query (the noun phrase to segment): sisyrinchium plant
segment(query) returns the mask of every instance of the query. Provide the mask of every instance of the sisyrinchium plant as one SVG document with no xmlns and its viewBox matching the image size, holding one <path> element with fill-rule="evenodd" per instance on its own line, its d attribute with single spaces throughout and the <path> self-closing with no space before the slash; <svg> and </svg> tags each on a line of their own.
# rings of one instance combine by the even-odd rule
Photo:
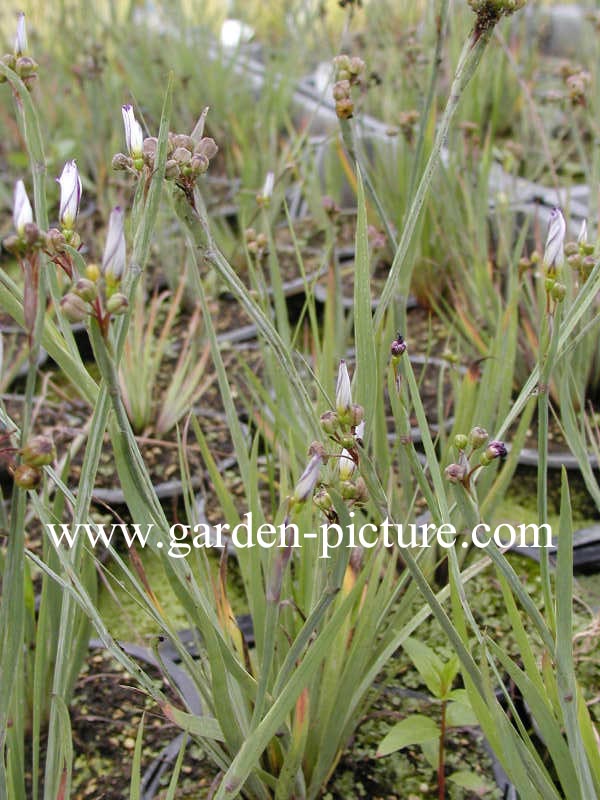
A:
<svg viewBox="0 0 600 800">
<path fill-rule="evenodd" d="M 433 614 L 453 651 L 445 684 L 434 687 L 444 703 L 455 680 L 518 791 L 525 797 L 588 800 L 600 787 L 595 731 L 575 674 L 573 655 L 572 527 L 568 486 L 563 478 L 558 560 L 554 583 L 547 558 L 543 564 L 543 609 L 538 608 L 501 549 L 491 542 L 484 556 L 462 566 L 456 548 L 442 546 L 448 581 L 435 584 L 441 554 L 433 548 L 387 546 L 370 535 L 383 524 L 416 521 L 426 509 L 433 529 L 456 519 L 460 534 L 486 522 L 514 464 L 495 471 L 506 441 L 518 442 L 537 387 L 540 424 L 539 522 L 547 519 L 547 385 L 600 288 L 600 265 L 595 263 L 575 302 L 562 309 L 556 274 L 547 274 L 538 361 L 510 409 L 490 423 L 476 415 L 498 401 L 498 393 L 513 371 L 489 366 L 490 381 L 470 396 L 469 373 L 458 383 L 456 431 L 438 451 L 410 356 L 414 341 L 410 317 L 392 302 L 397 292 L 407 297 L 412 268 L 411 247 L 450 121 L 498 21 L 523 3 L 491 1 L 474 4 L 476 15 L 424 173 L 415 186 L 385 286 L 373 315 L 367 209 L 361 169 L 356 168 L 357 214 L 353 305 L 345 317 L 332 279 L 322 325 L 309 290 L 300 326 L 283 319 L 285 301 L 276 284 L 272 307 L 249 291 L 216 244 L 201 188 L 217 144 L 203 135 L 204 114 L 191 135 L 170 133 L 172 85 L 167 88 L 157 137 L 145 137 L 131 106 L 123 107 L 128 152 L 114 158 L 124 177 L 120 204 L 111 216 L 101 267 L 94 266 L 74 231 L 81 188 L 72 166 L 61 175 L 60 234 L 49 236 L 43 173 L 32 169 L 37 248 L 33 255 L 41 260 L 34 304 L 4 271 L 0 271 L 0 304 L 29 333 L 32 355 L 42 344 L 91 409 L 86 448 L 75 487 L 66 468 L 56 469 L 53 445 L 37 440 L 32 428 L 36 371 L 32 357 L 22 421 L 17 427 L 2 410 L 1 421 L 14 440 L 15 466 L 35 469 L 35 485 L 15 485 L 8 508 L 9 534 L 2 570 L 0 671 L 15 680 L 0 680 L 0 791 L 12 798 L 26 797 L 25 740 L 32 731 L 32 797 L 68 797 L 73 787 L 72 750 L 68 705 L 92 625 L 107 647 L 172 724 L 203 744 L 220 773 L 213 787 L 214 798 L 318 798 L 364 713 L 369 689 L 396 650 L 418 636 L 419 624 Z M 230 429 L 242 491 L 233 492 L 229 475 L 220 473 L 206 431 L 192 413 L 190 421 L 222 519 L 231 529 L 253 516 L 236 548 L 222 553 L 217 576 L 209 553 L 215 527 L 199 518 L 183 446 L 184 509 L 174 521 L 158 499 L 127 413 L 127 396 L 119 380 L 128 341 L 150 341 L 148 322 L 141 312 L 145 272 L 162 197 L 190 251 L 190 285 L 198 300 L 220 400 Z M 98 609 L 96 570 L 114 587 L 124 586 L 157 635 L 169 637 L 181 661 L 182 684 L 164 667 L 178 697 L 173 701 L 116 641 Z M 227 371 L 208 303 L 214 285 L 213 272 L 256 326 L 263 374 L 243 373 L 250 396 L 250 442 L 239 419 L 237 375 Z M 152 533 L 128 555 L 103 537 L 91 505 L 106 431 L 131 520 Z M 492 566 L 521 655 L 513 659 L 479 623 L 464 588 L 468 579 Z M 108 567 L 83 537 L 70 549 L 46 536 L 41 553 L 25 547 L 25 517 L 48 523 L 88 524 L 112 556 Z M 37 115 L 26 87 L 9 65 L 0 66 L 17 99 L 17 112 L 32 165 L 45 164 Z M 255 638 L 251 646 L 236 618 L 226 573 L 237 570 Z M 92 345 L 98 379 L 91 378 L 72 339 L 69 315 L 85 323 Z M 171 589 L 200 654 L 194 660 L 178 634 L 163 597 Z M 511 684 L 517 685 L 546 741 L 543 755 L 515 710 Z M 165 580 L 149 585 L 141 547 L 163 566 Z M 133 759 L 132 795 L 138 792 L 143 729 L 141 724 Z M 15 214 L 16 231 L 25 243 L 29 213 L 20 189 L 17 198 L 26 215 Z M 35 609 L 30 567 L 43 576 L 40 601 Z M 463 441 L 476 420 L 495 432 L 489 437 L 480 431 Z M 533 645 L 525 631 L 522 614 L 530 620 L 540 644 Z M 446 471 L 449 447 L 457 447 L 456 469 Z M 421 652 L 421 670 L 437 663 L 431 653 Z M 413 416 L 420 433 L 421 450 L 412 439 Z M 260 530 L 263 546 L 245 546 Z M 125 217 L 132 245 L 125 248 Z M 47 295 L 56 320 L 46 313 Z"/>
</svg>

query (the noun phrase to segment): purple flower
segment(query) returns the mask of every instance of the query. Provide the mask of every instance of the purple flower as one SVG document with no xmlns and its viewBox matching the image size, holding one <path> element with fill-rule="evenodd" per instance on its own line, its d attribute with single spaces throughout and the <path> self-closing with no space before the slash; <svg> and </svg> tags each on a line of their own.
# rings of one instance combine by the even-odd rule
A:
<svg viewBox="0 0 600 800">
<path fill-rule="evenodd" d="M 493 439 L 487 446 L 481 457 L 481 465 L 485 466 L 495 459 L 500 458 L 505 458 L 508 452 L 504 443 Z"/>
<path fill-rule="evenodd" d="M 489 443 L 486 451 L 490 457 L 495 458 L 503 458 L 507 456 L 507 449 L 504 443 L 498 440 L 494 440 Z"/>
<path fill-rule="evenodd" d="M 402 335 L 398 333 L 395 340 L 392 343 L 390 347 L 390 351 L 393 358 L 399 358 L 406 351 L 407 347 L 406 343 Z"/>
<path fill-rule="evenodd" d="M 311 458 L 307 466 L 299 479 L 294 491 L 293 498 L 295 502 L 300 503 L 305 502 L 314 490 L 320 475 L 320 471 L 323 461 L 321 453 L 315 453 Z"/>
<path fill-rule="evenodd" d="M 465 464 L 452 463 L 446 467 L 444 473 L 446 478 L 449 482 L 457 484 L 459 483 L 463 483 L 467 473 L 467 468 Z"/>
<path fill-rule="evenodd" d="M 66 163 L 60 177 L 56 179 L 60 186 L 61 193 L 60 202 L 59 220 L 62 227 L 70 230 L 73 226 L 79 210 L 79 206 L 82 192 L 82 184 L 75 161 L 71 160 Z"/>
</svg>

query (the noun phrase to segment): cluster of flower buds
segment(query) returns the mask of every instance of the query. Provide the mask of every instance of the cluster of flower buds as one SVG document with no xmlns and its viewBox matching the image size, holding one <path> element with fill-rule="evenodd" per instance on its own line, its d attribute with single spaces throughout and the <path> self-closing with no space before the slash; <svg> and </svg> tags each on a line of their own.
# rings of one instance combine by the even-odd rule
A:
<svg viewBox="0 0 600 800">
<path fill-rule="evenodd" d="M 23 12 L 19 12 L 17 18 L 17 30 L 14 43 L 14 48 L 13 53 L 2 56 L 1 60 L 4 65 L 15 72 L 21 79 L 29 89 L 37 77 L 37 73 L 38 65 L 35 60 L 26 54 L 27 48 L 27 38 L 26 31 L 25 16 Z M 4 75 L 0 75 L 0 83 L 5 82 L 6 79 Z"/>
<path fill-rule="evenodd" d="M 385 233 L 375 226 L 369 223 L 367 230 L 367 237 L 372 250 L 375 252 L 381 252 L 387 247 L 387 239 Z"/>
<path fill-rule="evenodd" d="M 127 297 L 119 291 L 126 266 L 126 247 L 124 231 L 124 211 L 119 207 L 115 207 L 111 213 L 101 267 L 91 263 L 87 266 L 85 276 L 77 278 L 67 293 L 61 300 L 60 307 L 63 314 L 71 322 L 80 322 L 91 316 L 96 318 L 104 335 L 107 334 L 110 318 L 124 313 L 128 307 Z"/>
<path fill-rule="evenodd" d="M 255 256 L 258 261 L 261 261 L 268 253 L 268 239 L 265 233 L 257 233 L 255 229 L 251 227 L 245 230 L 245 239 L 248 252 Z"/>
<path fill-rule="evenodd" d="M 333 97 L 335 101 L 335 108 L 337 116 L 341 119 L 348 119 L 352 117 L 354 110 L 354 104 L 351 91 L 353 87 L 359 85 L 361 81 L 361 77 L 365 70 L 365 63 L 360 57 L 351 57 L 344 54 L 335 57 L 333 61 L 335 69 L 335 83 L 333 87 Z"/>
<path fill-rule="evenodd" d="M 495 460 L 505 458 L 507 454 L 507 448 L 503 442 L 496 440 L 490 441 L 488 433 L 485 429 L 479 426 L 475 426 L 468 435 L 462 434 L 457 434 L 454 439 L 454 447 L 457 452 L 457 461 L 447 466 L 445 470 L 445 477 L 450 483 L 462 484 L 468 491 L 471 477 L 478 468 L 487 466 Z M 472 467 L 471 462 L 475 454 L 481 451 L 478 464 Z"/>
<path fill-rule="evenodd" d="M 17 451 L 21 458 L 21 464 L 12 467 L 13 480 L 18 487 L 25 489 L 34 489 L 40 484 L 42 477 L 42 468 L 53 463 L 56 458 L 56 449 L 53 441 L 49 436 L 39 435 L 31 438 L 24 447 Z"/>
<path fill-rule="evenodd" d="M 566 285 L 560 281 L 562 267 L 564 263 L 566 224 L 562 211 L 558 208 L 553 208 L 550 215 L 550 220 L 544 253 L 542 260 L 545 273 L 545 285 L 547 296 L 556 302 L 561 302 L 566 294 Z"/>
<path fill-rule="evenodd" d="M 339 206 L 331 196 L 326 195 L 322 197 L 322 207 L 328 217 L 332 222 L 336 222 L 339 218 L 341 210 Z"/>
<path fill-rule="evenodd" d="M 172 180 L 186 190 L 192 189 L 198 177 L 207 172 L 210 161 L 218 152 L 218 147 L 212 138 L 203 136 L 204 121 L 207 112 L 203 112 L 191 135 L 168 132 L 167 157 L 165 168 L 165 179 Z M 118 153 L 113 157 L 112 164 L 113 168 L 119 170 L 128 170 L 138 174 L 145 169 L 150 176 L 154 170 L 158 144 L 157 137 L 144 137 L 141 125 L 136 118 L 132 106 L 128 104 L 122 107 L 127 153 Z"/>
<path fill-rule="evenodd" d="M 400 112 L 398 118 L 398 123 L 401 131 L 406 141 L 410 144 L 414 142 L 416 126 L 420 116 L 419 111 L 414 109 Z"/>
<path fill-rule="evenodd" d="M 566 88 L 568 98 L 572 106 L 586 106 L 586 96 L 591 84 L 591 74 L 579 66 L 567 61 L 561 64 L 560 73 Z"/>
<path fill-rule="evenodd" d="M 404 338 L 400 332 L 398 332 L 395 339 L 391 343 L 390 348 L 391 362 L 394 373 L 395 385 L 398 392 L 400 391 L 401 385 L 401 376 L 399 368 L 400 364 L 400 360 L 404 353 L 406 352 L 407 346 Z"/>
<path fill-rule="evenodd" d="M 15 183 L 13 209 L 13 221 L 15 233 L 10 235 L 3 240 L 3 247 L 17 258 L 22 271 L 24 283 L 23 298 L 24 327 L 28 335 L 29 345 L 33 345 L 33 335 L 38 305 L 39 265 L 39 253 L 45 246 L 45 233 L 38 228 L 33 219 L 33 211 L 23 181 L 19 180 Z"/>
<path fill-rule="evenodd" d="M 564 250 L 567 258 L 567 262 L 572 269 L 578 272 L 581 283 L 585 282 L 589 276 L 596 262 L 594 255 L 595 245 L 588 242 L 587 229 L 587 224 L 585 220 L 582 223 L 578 238 L 576 242 L 572 241 L 565 244 Z"/>
<path fill-rule="evenodd" d="M 4 238 L 3 245 L 5 249 L 20 258 L 30 257 L 37 251 L 42 250 L 72 278 L 72 264 L 66 250 L 67 244 L 76 249 L 80 244 L 79 236 L 73 228 L 79 209 L 82 187 L 75 161 L 70 161 L 65 164 L 61 175 L 57 180 L 60 186 L 60 201 L 59 220 L 60 228 L 51 228 L 46 232 L 39 229 L 33 220 L 33 211 L 23 181 L 17 181 L 14 188 L 13 221 L 16 233 Z"/>
<path fill-rule="evenodd" d="M 79 234 L 75 231 L 74 226 L 79 210 L 82 192 L 82 184 L 75 161 L 71 160 L 65 164 L 60 177 L 56 179 L 60 187 L 59 228 L 52 228 L 46 233 L 45 244 L 45 252 L 56 265 L 61 267 L 72 280 L 74 275 L 72 259 L 68 251 L 67 245 L 75 249 L 80 248 L 81 242 Z"/>
<path fill-rule="evenodd" d="M 498 20 L 503 16 L 509 16 L 525 6 L 527 0 L 468 0 L 469 5 L 476 14 L 478 18 L 480 28 L 486 28 L 495 25 Z"/>
<path fill-rule="evenodd" d="M 320 420 L 322 429 L 329 438 L 342 448 L 337 458 L 336 476 L 339 491 L 342 497 L 354 505 L 364 504 L 369 499 L 364 479 L 358 475 L 359 455 L 358 445 L 362 443 L 364 432 L 364 408 L 352 402 L 350 379 L 346 363 L 343 359 L 339 365 L 336 387 L 335 410 L 325 411 Z M 332 502 L 326 488 L 322 488 L 314 497 L 315 504 L 332 520 L 334 514 Z"/>
</svg>

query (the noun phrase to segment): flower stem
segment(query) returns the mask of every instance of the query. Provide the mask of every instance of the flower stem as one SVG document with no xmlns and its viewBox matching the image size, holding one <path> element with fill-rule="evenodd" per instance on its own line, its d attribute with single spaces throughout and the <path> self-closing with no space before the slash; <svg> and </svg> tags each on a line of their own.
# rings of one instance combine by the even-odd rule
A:
<svg viewBox="0 0 600 800">
<path fill-rule="evenodd" d="M 444 800 L 446 795 L 445 790 L 445 746 L 446 724 L 446 717 L 447 701 L 442 699 L 441 708 L 441 713 L 440 732 L 438 754 L 437 781 L 438 781 L 438 800 Z"/>
<path fill-rule="evenodd" d="M 401 238 L 385 284 L 382 290 L 380 300 L 374 318 L 374 327 L 377 333 L 381 332 L 385 313 L 397 293 L 404 298 L 407 298 L 413 266 L 407 262 L 407 258 L 420 214 L 422 208 L 440 159 L 442 148 L 448 134 L 450 123 L 463 93 L 475 72 L 493 33 L 493 26 L 480 31 L 473 29 L 463 47 L 455 73 L 446 107 L 439 125 L 431 152 L 404 223 Z"/>
</svg>

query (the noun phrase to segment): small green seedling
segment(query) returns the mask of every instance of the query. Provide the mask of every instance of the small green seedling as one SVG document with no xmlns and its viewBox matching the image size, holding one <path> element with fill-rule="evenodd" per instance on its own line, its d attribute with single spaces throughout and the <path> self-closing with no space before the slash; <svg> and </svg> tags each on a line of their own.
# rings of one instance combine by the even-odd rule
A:
<svg viewBox="0 0 600 800">
<path fill-rule="evenodd" d="M 377 757 L 383 757 L 406 747 L 419 745 L 425 757 L 437 772 L 438 798 L 442 800 L 446 795 L 445 743 L 448 729 L 477 726 L 477 719 L 468 698 L 466 690 L 452 688 L 459 671 L 459 659 L 454 655 L 444 662 L 430 647 L 410 637 L 403 646 L 430 693 L 432 702 L 440 704 L 440 722 L 423 714 L 412 714 L 394 725 L 381 742 L 376 753 Z M 470 770 L 460 770 L 449 775 L 448 779 L 483 798 L 491 788 L 481 776 Z"/>
</svg>

